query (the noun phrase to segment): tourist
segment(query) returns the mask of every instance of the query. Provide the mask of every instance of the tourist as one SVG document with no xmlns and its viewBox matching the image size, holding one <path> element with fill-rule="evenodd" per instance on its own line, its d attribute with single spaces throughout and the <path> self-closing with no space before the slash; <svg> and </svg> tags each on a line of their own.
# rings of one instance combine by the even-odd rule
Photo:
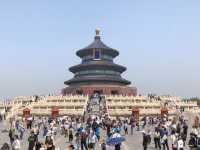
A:
<svg viewBox="0 0 200 150">
<path fill-rule="evenodd" d="M 80 132 L 78 130 L 75 135 L 75 144 L 76 150 L 79 150 L 81 145 L 81 141 Z"/>
<path fill-rule="evenodd" d="M 141 121 L 142 129 L 144 129 L 146 125 L 147 119 L 146 115 L 144 118 L 143 116 L 143 119 Z"/>
<path fill-rule="evenodd" d="M 176 129 L 176 134 L 177 132 L 179 136 L 181 132 L 181 126 L 179 122 L 178 123 Z"/>
<path fill-rule="evenodd" d="M 34 131 L 32 130 L 30 135 L 28 139 L 29 144 L 28 149 L 29 150 L 33 150 L 35 146 L 36 140 L 34 133 Z"/>
<path fill-rule="evenodd" d="M 156 126 L 154 134 L 154 141 L 155 147 L 157 150 L 157 148 L 161 149 L 160 138 L 160 133 L 158 128 Z"/>
<path fill-rule="evenodd" d="M 106 150 L 106 144 L 104 138 L 101 143 L 101 150 Z"/>
<path fill-rule="evenodd" d="M 177 136 L 177 132 L 176 135 L 174 131 L 172 131 L 171 136 L 172 146 L 172 150 L 177 150 L 178 145 L 177 140 L 178 142 Z"/>
<path fill-rule="evenodd" d="M 95 130 L 95 134 L 99 142 L 100 138 L 100 126 L 98 126 Z"/>
<path fill-rule="evenodd" d="M 98 141 L 97 137 L 94 132 L 95 131 L 91 131 L 91 132 L 88 137 L 88 149 L 91 150 L 95 150 L 96 148 L 96 144 Z"/>
<path fill-rule="evenodd" d="M 32 129 L 33 117 L 29 117 L 27 120 L 27 129 Z"/>
<path fill-rule="evenodd" d="M 137 131 L 140 131 L 140 122 L 139 119 L 136 123 Z"/>
<path fill-rule="evenodd" d="M 43 137 L 47 137 L 46 136 L 48 132 L 48 129 L 45 125 L 43 128 Z"/>
<path fill-rule="evenodd" d="M 41 142 L 37 141 L 35 146 L 35 150 L 40 150 L 41 149 L 43 144 Z"/>
<path fill-rule="evenodd" d="M 182 132 L 181 131 L 180 137 L 181 136 L 182 141 L 183 140 L 184 147 L 186 142 L 187 136 L 187 134 L 186 134 Z"/>
<path fill-rule="evenodd" d="M 108 139 L 111 135 L 111 125 L 109 124 L 107 124 L 106 128 L 107 134 Z"/>
<path fill-rule="evenodd" d="M 45 144 L 47 148 L 47 150 L 54 150 L 55 148 L 54 143 L 53 145 L 53 141 L 51 137 L 52 136 L 47 136 L 45 142 Z"/>
<path fill-rule="evenodd" d="M 97 122 L 97 118 L 95 118 L 92 124 L 92 128 L 94 132 L 96 129 L 97 127 L 98 129 L 99 125 Z"/>
<path fill-rule="evenodd" d="M 68 150 L 75 150 L 74 146 L 71 144 L 70 144 L 67 149 Z"/>
<path fill-rule="evenodd" d="M 161 144 L 163 145 L 163 149 L 165 150 L 165 146 L 167 149 L 168 150 L 169 150 L 168 139 L 168 133 L 166 128 L 164 127 L 165 128 L 160 131 L 162 131 L 161 134 L 162 132 L 161 137 Z"/>
<path fill-rule="evenodd" d="M 18 135 L 15 135 L 14 142 L 12 144 L 12 150 L 20 150 L 20 143 Z"/>
<path fill-rule="evenodd" d="M 10 127 L 9 134 L 9 135 L 10 142 L 11 146 L 14 141 L 14 134 L 15 130 L 11 128 Z"/>
<path fill-rule="evenodd" d="M 0 123 L 3 119 L 1 112 L 0 113 Z"/>
<path fill-rule="evenodd" d="M 71 126 L 69 129 L 69 142 L 71 143 L 73 140 L 73 128 Z"/>
<path fill-rule="evenodd" d="M 184 121 L 182 129 L 183 128 L 182 136 L 184 144 L 185 145 L 187 137 L 188 131 L 188 126 L 185 120 Z"/>
<path fill-rule="evenodd" d="M 38 140 L 38 136 L 40 131 L 39 130 L 38 125 L 34 125 L 36 126 L 33 128 L 35 138 L 36 142 Z"/>
<path fill-rule="evenodd" d="M 64 132 L 65 138 L 68 138 L 68 132 L 69 126 L 68 122 L 65 122 L 64 127 Z"/>
<path fill-rule="evenodd" d="M 41 128 L 43 121 L 42 123 L 42 119 L 43 118 L 39 117 L 37 122 L 39 130 Z"/>
<path fill-rule="evenodd" d="M 81 150 L 85 150 L 83 149 L 88 150 L 87 143 L 87 135 L 85 130 L 83 129 L 81 133 Z"/>
<path fill-rule="evenodd" d="M 126 119 L 124 122 L 124 129 L 125 135 L 128 135 L 128 121 Z"/>
<path fill-rule="evenodd" d="M 19 123 L 18 128 L 18 130 L 20 134 L 20 140 L 24 139 L 23 138 L 23 134 L 24 136 L 25 129 L 22 123 Z"/>
<path fill-rule="evenodd" d="M 131 127 L 131 135 L 133 135 L 133 130 L 135 126 L 135 121 L 133 117 L 130 121 Z"/>
<path fill-rule="evenodd" d="M 144 130 L 142 131 L 143 137 L 143 149 L 146 150 L 147 150 L 148 142 L 148 137 Z"/>
<path fill-rule="evenodd" d="M 149 130 L 148 129 L 147 133 L 148 145 L 150 145 L 151 141 L 151 131 Z"/>
<path fill-rule="evenodd" d="M 15 123 L 15 127 L 18 131 L 19 124 L 19 120 L 16 120 Z"/>
</svg>

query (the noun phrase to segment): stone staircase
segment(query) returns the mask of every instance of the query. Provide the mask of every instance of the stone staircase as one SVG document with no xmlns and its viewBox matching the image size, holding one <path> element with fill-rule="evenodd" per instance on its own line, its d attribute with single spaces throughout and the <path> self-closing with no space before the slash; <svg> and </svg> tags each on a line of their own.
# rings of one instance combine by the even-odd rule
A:
<svg viewBox="0 0 200 150">
<path fill-rule="evenodd" d="M 87 117 L 92 116 L 101 116 L 105 114 L 106 113 L 107 113 L 106 101 L 105 100 L 104 96 L 97 95 L 93 95 L 93 97 L 92 95 L 88 102 L 88 104 L 86 108 L 87 108 L 86 113 Z"/>
</svg>

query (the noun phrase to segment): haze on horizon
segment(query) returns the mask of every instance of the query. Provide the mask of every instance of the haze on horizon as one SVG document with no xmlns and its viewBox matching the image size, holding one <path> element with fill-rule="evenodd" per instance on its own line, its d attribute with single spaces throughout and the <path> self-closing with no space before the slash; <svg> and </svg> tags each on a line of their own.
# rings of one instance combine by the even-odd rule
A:
<svg viewBox="0 0 200 150">
<path fill-rule="evenodd" d="M 41 94 L 58 93 L 64 86 L 64 82 L 73 76 L 67 69 L 71 66 L 80 63 L 80 59 L 75 54 L 76 51 L 88 45 L 93 41 L 95 28 L 100 26 L 102 39 L 104 43 L 113 48 L 119 50 L 120 54 L 116 59 L 116 63 L 126 66 L 128 70 L 122 75 L 132 82 L 138 89 L 138 94 L 142 94 L 155 93 L 161 95 L 168 94 L 186 97 L 191 97 L 200 96 L 200 41 L 199 43 L 200 35 L 200 8 L 200 1 L 196 0 L 187 1 L 185 0 L 170 0 L 166 1 L 154 0 L 150 1 L 146 0 L 140 0 L 116 1 L 112 0 L 108 1 L 104 0 L 100 1 L 67 1 L 63 0 L 59 1 L 36 0 L 32 1 L 21 0 L 19 1 L 4 1 L 0 2 L 0 53 L 0 99 L 11 98 L 15 96 Z"/>
</svg>

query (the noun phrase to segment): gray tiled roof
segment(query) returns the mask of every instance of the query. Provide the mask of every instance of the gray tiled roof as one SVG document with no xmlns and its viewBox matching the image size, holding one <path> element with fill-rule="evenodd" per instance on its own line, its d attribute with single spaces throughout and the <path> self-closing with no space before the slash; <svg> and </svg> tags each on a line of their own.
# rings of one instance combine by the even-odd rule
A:
<svg viewBox="0 0 200 150">
<path fill-rule="evenodd" d="M 131 83 L 131 82 L 125 79 L 120 77 L 109 76 L 103 75 L 105 76 L 87 76 L 75 77 L 67 81 L 65 81 L 65 83 L 66 85 L 75 83 L 86 82 L 103 82 L 101 83 L 105 82 L 109 83 L 110 82 L 114 82 L 119 84 L 120 83 L 126 85 L 132 84 Z"/>
<path fill-rule="evenodd" d="M 112 49 L 113 51 L 113 49 L 104 44 L 100 39 L 101 38 L 96 38 L 91 44 L 81 50 L 86 49 L 92 49 L 96 48 L 97 49 Z"/>
<path fill-rule="evenodd" d="M 118 56 L 119 54 L 120 53 L 116 50 L 112 48 L 111 48 L 102 42 L 100 37 L 99 36 L 95 36 L 94 41 L 89 45 L 88 46 L 77 51 L 76 54 L 81 57 L 85 55 L 86 54 L 90 53 L 92 51 L 90 50 L 96 49 L 100 49 L 104 51 L 102 52 L 105 52 L 110 55 L 114 57 Z"/>
<path fill-rule="evenodd" d="M 78 71 L 87 69 L 87 70 L 91 68 L 96 69 L 103 68 L 113 70 L 113 69 L 118 71 L 122 73 L 125 71 L 126 71 L 126 67 L 113 63 L 109 63 L 104 61 L 90 61 L 92 62 L 77 65 L 70 67 L 69 70 L 74 73 Z"/>
</svg>

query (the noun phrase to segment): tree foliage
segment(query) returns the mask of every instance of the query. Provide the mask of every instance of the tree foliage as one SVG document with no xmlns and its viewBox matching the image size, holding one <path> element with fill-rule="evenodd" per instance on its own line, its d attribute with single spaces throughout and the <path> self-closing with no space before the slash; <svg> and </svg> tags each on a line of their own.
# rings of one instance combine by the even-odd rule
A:
<svg viewBox="0 0 200 150">
<path fill-rule="evenodd" d="M 200 106 L 200 98 L 196 97 L 193 97 L 185 100 L 193 101 L 197 101 L 197 105 Z"/>
</svg>

